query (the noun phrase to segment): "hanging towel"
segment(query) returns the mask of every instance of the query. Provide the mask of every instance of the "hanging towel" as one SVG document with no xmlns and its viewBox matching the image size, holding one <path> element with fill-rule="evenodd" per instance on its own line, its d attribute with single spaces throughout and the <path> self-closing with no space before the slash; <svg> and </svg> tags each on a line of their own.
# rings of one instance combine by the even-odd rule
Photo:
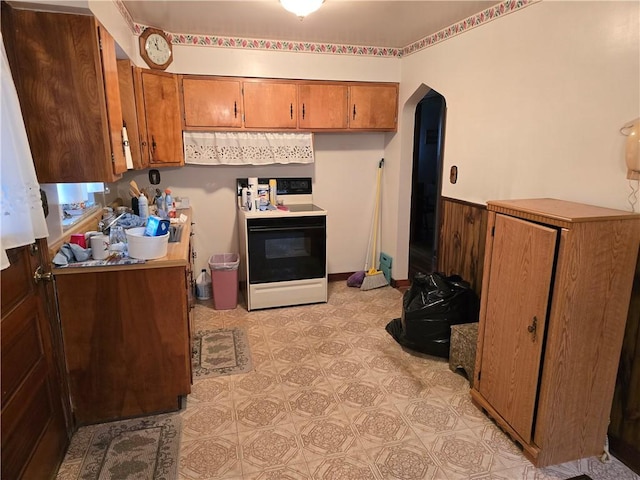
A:
<svg viewBox="0 0 640 480">
<path fill-rule="evenodd" d="M 254 165 L 300 163 L 314 163 L 313 138 L 312 133 L 273 133 L 251 132 L 184 132 L 185 163 L 203 165 Z"/>
</svg>

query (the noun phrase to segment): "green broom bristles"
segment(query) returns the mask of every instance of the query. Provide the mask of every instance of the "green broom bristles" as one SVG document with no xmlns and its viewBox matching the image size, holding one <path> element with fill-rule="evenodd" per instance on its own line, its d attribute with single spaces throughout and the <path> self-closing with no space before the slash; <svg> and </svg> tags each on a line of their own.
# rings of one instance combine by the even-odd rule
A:
<svg viewBox="0 0 640 480">
<path fill-rule="evenodd" d="M 371 269 L 367 271 L 365 277 L 361 286 L 361 290 L 369 290 L 386 286 L 389 285 L 382 271 Z"/>
</svg>

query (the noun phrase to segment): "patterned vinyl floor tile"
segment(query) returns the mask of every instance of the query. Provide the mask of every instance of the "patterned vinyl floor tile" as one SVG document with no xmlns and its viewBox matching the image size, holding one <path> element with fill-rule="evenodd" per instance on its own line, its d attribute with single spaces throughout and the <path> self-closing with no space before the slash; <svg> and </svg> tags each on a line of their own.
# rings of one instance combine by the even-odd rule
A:
<svg viewBox="0 0 640 480">
<path fill-rule="evenodd" d="M 196 379 L 181 415 L 183 422 L 178 480 L 563 480 L 585 473 L 595 480 L 640 480 L 637 476 L 613 457 L 607 464 L 594 457 L 538 470 L 523 455 L 521 450 L 471 401 L 468 381 L 461 374 L 450 371 L 447 360 L 402 349 L 385 331 L 386 323 L 402 315 L 402 293 L 390 287 L 364 291 L 347 287 L 345 282 L 329 283 L 329 303 L 246 312 L 241 296 L 236 310 L 215 311 L 212 301 L 199 301 L 194 311 L 194 330 L 242 327 L 247 331 L 254 369 L 247 373 L 221 377 Z M 76 480 L 91 434 L 91 426 L 77 431 L 57 478 L 61 480 Z"/>
</svg>

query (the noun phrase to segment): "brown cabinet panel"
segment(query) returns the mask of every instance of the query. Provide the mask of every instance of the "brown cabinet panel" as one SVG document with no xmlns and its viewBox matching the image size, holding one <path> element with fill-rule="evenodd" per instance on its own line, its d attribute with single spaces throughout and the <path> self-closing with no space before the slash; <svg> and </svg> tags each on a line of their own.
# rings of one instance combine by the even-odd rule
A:
<svg viewBox="0 0 640 480">
<path fill-rule="evenodd" d="M 184 127 L 223 127 L 238 128 L 242 127 L 243 107 L 241 81 L 232 79 L 202 78 L 194 78 L 182 77 L 182 87 L 184 114 Z"/>
<path fill-rule="evenodd" d="M 556 239 L 556 231 L 550 228 L 498 214 L 495 220 L 495 234 L 492 247 L 492 268 L 490 274 L 487 295 L 486 317 L 491 320 L 484 329 L 484 347 L 482 361 L 482 377 L 479 389 L 485 398 L 525 440 L 530 441 L 534 411 L 548 297 L 551 280 L 554 254 Z"/>
<path fill-rule="evenodd" d="M 438 271 L 450 275 L 457 274 L 469 282 L 473 290 L 480 296 L 483 276 L 483 261 L 485 253 L 485 244 L 487 225 L 487 211 L 485 205 L 478 205 L 447 198 L 441 198 L 441 205 L 442 219 L 440 229 L 437 257 L 438 261 Z"/>
<path fill-rule="evenodd" d="M 116 175 L 127 171 L 122 134 L 123 118 L 119 84 L 117 63 L 114 39 L 102 25 L 98 24 L 98 33 L 100 45 L 101 61 L 105 92 L 107 112 L 107 117 L 112 155 L 113 171 Z"/>
<path fill-rule="evenodd" d="M 299 127 L 302 129 L 346 129 L 348 125 L 347 105 L 348 89 L 346 85 L 334 84 L 328 84 L 310 83 L 308 84 L 300 84 L 298 88 L 299 96 Z"/>
<path fill-rule="evenodd" d="M 184 164 L 184 158 L 182 140 L 182 127 L 180 119 L 180 108 L 177 76 L 168 73 L 144 70 L 140 73 L 144 120 L 146 143 L 149 157 L 149 164 L 157 166 L 165 165 L 170 166 L 179 166 Z"/>
<path fill-rule="evenodd" d="M 110 182 L 117 180 L 124 164 L 120 139 L 121 120 L 119 90 L 115 73 L 116 66 L 113 40 L 91 16 L 40 12 L 13 9 L 3 4 L 3 36 L 11 63 L 11 68 L 20 101 L 23 116 L 38 179 L 42 183 L 103 181 Z M 98 29 L 103 38 L 101 55 Z"/>
<path fill-rule="evenodd" d="M 298 109 L 297 94 L 297 85 L 293 83 L 282 83 L 263 80 L 264 81 L 245 81 L 243 85 L 244 97 L 245 127 L 250 128 L 274 129 L 281 128 L 297 129 L 297 113 Z"/>
<path fill-rule="evenodd" d="M 133 66 L 129 60 L 118 60 L 117 63 L 123 121 L 126 126 L 132 160 L 135 169 L 141 169 L 146 168 L 147 164 L 143 163 L 141 149 L 136 104 L 135 92 L 133 78 Z"/>
<path fill-rule="evenodd" d="M 353 85 L 349 87 L 349 129 L 382 130 L 395 131 L 397 127 L 398 95 L 398 84 L 378 84 L 376 85 Z"/>
<path fill-rule="evenodd" d="M 65 347 L 65 356 L 70 379 L 71 396 L 77 422 L 86 424 L 179 409 L 179 396 L 190 393 L 190 349 L 188 343 L 187 297 L 185 293 L 185 267 L 176 267 L 105 271 L 56 275 L 60 317 Z"/>
</svg>

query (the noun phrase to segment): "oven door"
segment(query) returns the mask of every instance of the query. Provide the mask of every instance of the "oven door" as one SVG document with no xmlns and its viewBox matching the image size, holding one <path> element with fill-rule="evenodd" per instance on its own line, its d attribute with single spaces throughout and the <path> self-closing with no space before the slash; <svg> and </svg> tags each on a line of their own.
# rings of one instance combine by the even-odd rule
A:
<svg viewBox="0 0 640 480">
<path fill-rule="evenodd" d="M 249 283 L 254 284 L 318 278 L 326 277 L 326 216 L 302 217 L 251 218 L 247 222 Z"/>
</svg>

